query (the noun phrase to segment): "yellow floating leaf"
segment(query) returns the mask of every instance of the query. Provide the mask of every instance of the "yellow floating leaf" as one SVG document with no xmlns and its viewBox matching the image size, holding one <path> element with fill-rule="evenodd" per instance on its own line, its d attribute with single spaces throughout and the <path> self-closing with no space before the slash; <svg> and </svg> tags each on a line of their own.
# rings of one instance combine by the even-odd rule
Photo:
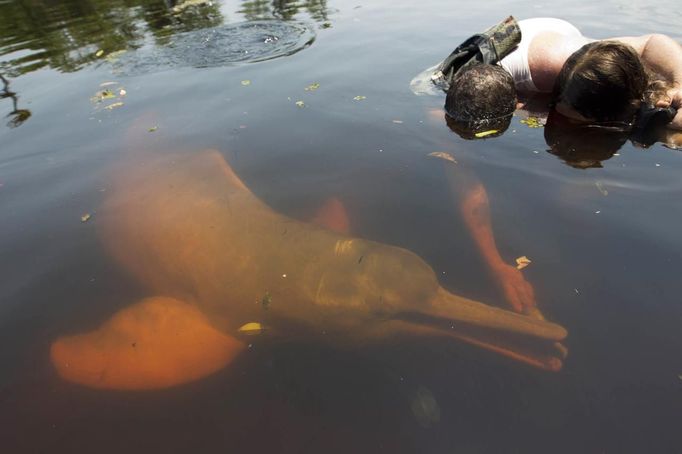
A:
<svg viewBox="0 0 682 454">
<path fill-rule="evenodd" d="M 87 222 L 91 217 L 92 216 L 88 213 L 87 213 L 81 216 L 81 222 Z"/>
<path fill-rule="evenodd" d="M 304 102 L 299 100 L 300 101 L 296 101 L 295 103 L 297 107 L 302 108 L 305 106 Z"/>
<path fill-rule="evenodd" d="M 353 99 L 357 101 L 366 99 L 366 96 L 358 95 L 359 96 L 355 96 Z"/>
<path fill-rule="evenodd" d="M 100 57 L 104 54 L 104 50 L 100 50 L 102 49 L 98 50 L 95 54 L 96 57 Z"/>
<path fill-rule="evenodd" d="M 148 129 L 148 132 L 154 132 L 158 130 L 158 127 L 157 126 L 153 126 Z"/>
<path fill-rule="evenodd" d="M 474 134 L 476 138 L 482 138 L 490 135 L 495 134 L 499 132 L 498 130 L 489 130 L 480 132 Z"/>
<path fill-rule="evenodd" d="M 530 116 L 526 119 L 520 120 L 520 123 L 524 124 L 530 128 L 540 128 L 544 126 L 539 118 Z"/>
<path fill-rule="evenodd" d="M 248 335 L 257 335 L 262 333 L 265 329 L 261 323 L 257 322 L 250 322 L 245 324 L 238 329 L 238 332 Z"/>
<path fill-rule="evenodd" d="M 249 86 L 251 83 L 251 81 L 249 80 L 242 80 L 241 83 L 242 86 Z"/>
<path fill-rule="evenodd" d="M 517 258 L 516 257 L 517 269 L 519 269 L 519 270 L 524 268 L 529 265 L 531 261 L 528 257 L 524 256 L 522 256 Z"/>
<path fill-rule="evenodd" d="M 446 152 L 432 152 L 427 155 L 427 156 L 441 159 L 457 164 L 457 162 L 452 155 Z"/>
<path fill-rule="evenodd" d="M 314 83 L 304 88 L 306 89 L 303 90 L 308 91 L 313 91 L 317 90 L 320 86 L 320 84 L 318 83 Z"/>
</svg>

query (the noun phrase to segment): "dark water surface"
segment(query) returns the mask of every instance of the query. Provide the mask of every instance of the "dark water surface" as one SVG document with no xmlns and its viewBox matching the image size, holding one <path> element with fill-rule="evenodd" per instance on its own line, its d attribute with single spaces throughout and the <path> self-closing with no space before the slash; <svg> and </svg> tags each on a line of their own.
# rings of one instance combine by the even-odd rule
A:
<svg viewBox="0 0 682 454">
<path fill-rule="evenodd" d="M 518 2 L 455 3 L 444 1 L 224 1 L 178 8 L 159 0 L 0 1 L 0 71 L 13 94 L 0 100 L 0 320 L 0 451 L 10 453 L 140 452 L 643 453 L 673 453 L 682 450 L 679 422 L 682 414 L 682 240 L 681 235 L 682 153 L 658 144 L 643 150 L 628 142 L 600 167 L 577 170 L 548 153 L 542 128 L 529 128 L 518 115 L 503 137 L 477 142 L 459 140 L 431 110 L 441 107 L 442 98 L 413 96 L 407 84 L 415 74 L 438 61 L 463 39 L 510 13 L 519 18 L 548 15 L 565 18 L 594 38 L 662 31 L 682 42 L 682 17 L 676 2 Z M 200 381 L 156 391 L 104 391 L 71 384 L 60 378 L 50 362 L 50 344 L 59 336 L 93 330 L 117 311 L 148 294 L 107 253 L 98 234 L 98 210 L 109 193 L 111 167 L 146 148 L 190 152 L 218 148 L 253 192 L 279 213 L 307 222 L 331 196 L 344 202 L 354 235 L 413 250 L 433 267 L 442 286 L 464 296 L 504 307 L 505 303 L 462 222 L 441 162 L 427 157 L 433 151 L 448 152 L 480 178 L 487 188 L 498 247 L 507 262 L 526 254 L 533 262 L 524 272 L 546 317 L 567 328 L 569 355 L 560 373 L 545 372 L 460 342 L 411 336 L 350 345 L 306 341 L 291 333 L 258 337 L 233 364 Z M 245 21 L 285 20 L 305 36 L 291 38 L 289 26 L 244 45 L 258 47 L 253 63 L 214 65 L 212 36 Z M 91 100 L 108 86 L 113 99 Z"/>
</svg>

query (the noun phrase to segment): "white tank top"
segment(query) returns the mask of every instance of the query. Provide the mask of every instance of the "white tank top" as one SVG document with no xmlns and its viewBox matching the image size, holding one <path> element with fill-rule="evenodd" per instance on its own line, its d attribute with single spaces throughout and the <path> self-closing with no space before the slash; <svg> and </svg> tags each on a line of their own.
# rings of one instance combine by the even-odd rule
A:
<svg viewBox="0 0 682 454">
<path fill-rule="evenodd" d="M 568 22 L 560 19 L 552 18 L 533 18 L 519 21 L 519 25 L 522 35 L 521 41 L 516 49 L 510 54 L 500 61 L 500 65 L 508 71 L 513 76 L 516 87 L 519 91 L 528 92 L 540 92 L 532 80 L 528 59 L 528 53 L 530 44 L 537 34 L 547 31 L 558 33 L 567 36 L 582 36 L 581 32 L 574 26 Z"/>
</svg>

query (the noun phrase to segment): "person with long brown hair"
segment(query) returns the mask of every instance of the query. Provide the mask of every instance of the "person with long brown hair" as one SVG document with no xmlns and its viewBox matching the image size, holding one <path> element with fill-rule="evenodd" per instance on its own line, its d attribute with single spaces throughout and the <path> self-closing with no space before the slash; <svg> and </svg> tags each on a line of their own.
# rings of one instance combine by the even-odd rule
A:
<svg viewBox="0 0 682 454">
<path fill-rule="evenodd" d="M 559 112 L 576 120 L 592 122 L 632 122 L 638 109 L 643 103 L 660 108 L 671 107 L 679 110 L 682 105 L 682 46 L 669 37 L 661 34 L 652 34 L 635 37 L 622 37 L 599 41 L 583 36 L 574 26 L 563 20 L 550 18 L 536 18 L 519 21 L 522 38 L 517 48 L 498 63 L 512 78 L 500 71 L 485 71 L 479 66 L 498 66 L 494 65 L 471 65 L 455 76 L 447 94 L 445 109 L 454 120 L 474 121 L 491 117 L 490 113 L 499 105 L 506 106 L 516 101 L 517 93 L 551 93 L 554 104 Z M 499 85 L 510 89 L 496 91 L 495 104 L 470 102 L 479 95 Z M 682 110 L 669 122 L 668 127 L 682 131 Z M 469 83 L 468 79 L 476 79 L 478 83 Z M 484 71 L 486 77 L 479 77 Z"/>
</svg>

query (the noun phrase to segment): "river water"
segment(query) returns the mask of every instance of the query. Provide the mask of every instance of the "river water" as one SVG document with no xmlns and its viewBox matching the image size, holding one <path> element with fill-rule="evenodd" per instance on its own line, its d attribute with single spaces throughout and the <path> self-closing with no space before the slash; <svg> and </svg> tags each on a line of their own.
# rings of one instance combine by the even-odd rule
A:
<svg viewBox="0 0 682 454">
<path fill-rule="evenodd" d="M 550 15 L 565 18 L 593 38 L 662 32 L 682 43 L 682 15 L 674 1 L 530 2 L 365 1 L 217 1 L 180 6 L 155 0 L 68 0 L 64 2 L 0 0 L 0 73 L 9 82 L 0 103 L 0 312 L 0 449 L 6 453 L 84 452 L 471 453 L 673 453 L 682 450 L 679 419 L 682 408 L 682 316 L 681 153 L 659 143 L 644 149 L 624 140 L 609 151 L 602 144 L 570 165 L 547 150 L 546 131 L 519 113 L 503 136 L 474 142 L 461 139 L 447 128 L 441 112 L 442 97 L 413 95 L 409 80 L 447 55 L 461 40 L 512 13 L 518 18 Z M 339 200 L 347 213 L 351 235 L 412 250 L 433 268 L 442 286 L 460 295 L 509 309 L 465 226 L 443 164 L 428 154 L 445 151 L 486 186 L 497 245 L 508 264 L 525 255 L 533 262 L 523 271 L 545 316 L 566 328 L 568 355 L 560 372 L 547 372 L 459 341 L 425 336 L 398 336 L 373 342 L 317 342 L 293 332 L 252 340 L 234 363 L 202 379 L 158 390 L 96 389 L 62 379 L 50 359 L 50 345 L 59 337 L 94 330 L 119 310 L 146 295 L 146 288 L 113 259 L 102 235 L 99 210 L 111 193 L 111 169 L 143 149 L 192 153 L 216 148 L 255 195 L 279 214 L 308 223 L 329 199 Z"/>
</svg>

